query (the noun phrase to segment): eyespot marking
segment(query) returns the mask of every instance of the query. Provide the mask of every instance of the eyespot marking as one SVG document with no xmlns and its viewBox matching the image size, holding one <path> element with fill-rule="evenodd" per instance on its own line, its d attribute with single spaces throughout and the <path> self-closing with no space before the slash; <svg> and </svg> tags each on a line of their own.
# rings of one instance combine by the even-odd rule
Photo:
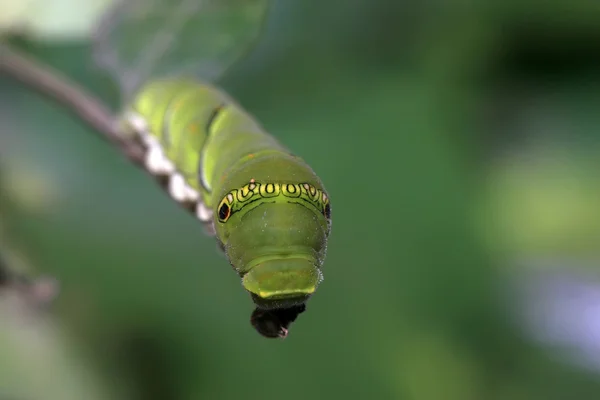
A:
<svg viewBox="0 0 600 400">
<path fill-rule="evenodd" d="M 293 203 L 298 203 L 317 210 L 320 213 L 329 221 L 330 219 L 330 211 L 329 198 L 322 189 L 319 189 L 308 183 L 299 183 L 293 184 L 287 183 L 265 182 L 257 182 L 252 178 L 249 183 L 243 187 L 232 190 L 224 196 L 217 208 L 217 215 L 219 222 L 224 223 L 234 214 L 255 201 L 269 199 L 273 199 L 273 202 L 278 202 L 277 197 L 281 197 L 285 199 L 295 199 L 292 201 L 286 200 L 286 202 Z"/>
<path fill-rule="evenodd" d="M 269 197 L 275 197 L 279 195 L 280 193 L 280 185 L 276 183 L 268 183 L 264 184 L 260 184 L 259 187 L 259 192 L 261 196 L 266 198 Z"/>
<path fill-rule="evenodd" d="M 229 218 L 231 211 L 230 205 L 224 202 L 220 205 L 218 212 L 218 215 L 219 219 L 225 221 Z"/>
<path fill-rule="evenodd" d="M 300 185 L 296 184 L 283 184 L 282 187 L 283 195 L 287 197 L 296 198 L 301 196 L 301 189 Z"/>
</svg>

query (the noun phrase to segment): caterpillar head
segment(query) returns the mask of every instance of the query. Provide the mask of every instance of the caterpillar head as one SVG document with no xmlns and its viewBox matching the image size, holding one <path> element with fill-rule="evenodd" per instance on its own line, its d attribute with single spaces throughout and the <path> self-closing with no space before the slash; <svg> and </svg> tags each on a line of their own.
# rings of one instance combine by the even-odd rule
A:
<svg viewBox="0 0 600 400">
<path fill-rule="evenodd" d="M 242 278 L 242 284 L 249 293 L 258 307 L 252 317 L 253 325 L 267 337 L 281 337 L 289 325 L 304 308 L 304 304 L 315 291 L 322 280 L 321 266 L 325 256 L 327 239 L 330 228 L 330 212 L 329 199 L 323 190 L 310 183 L 260 182 L 252 180 L 248 184 L 227 193 L 216 208 L 216 230 L 229 261 Z"/>
</svg>

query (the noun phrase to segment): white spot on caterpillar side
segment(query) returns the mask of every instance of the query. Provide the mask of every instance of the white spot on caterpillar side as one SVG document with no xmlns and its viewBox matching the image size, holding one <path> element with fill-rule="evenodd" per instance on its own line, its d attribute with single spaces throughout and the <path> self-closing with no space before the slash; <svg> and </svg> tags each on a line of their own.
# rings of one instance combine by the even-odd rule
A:
<svg viewBox="0 0 600 400">
<path fill-rule="evenodd" d="M 200 196 L 199 192 L 187 185 L 187 182 L 185 185 L 186 199 L 189 201 L 199 201 L 200 197 Z"/>
<path fill-rule="evenodd" d="M 176 201 L 181 202 L 197 202 L 199 199 L 199 193 L 188 185 L 182 175 L 178 173 L 175 173 L 170 176 L 169 183 L 169 193 Z"/>
<path fill-rule="evenodd" d="M 186 200 L 185 181 L 183 177 L 179 173 L 175 173 L 170 176 L 169 183 L 169 192 L 172 198 L 179 202 L 183 202 Z"/>
<path fill-rule="evenodd" d="M 162 150 L 162 146 L 158 139 L 147 131 L 142 131 L 137 134 L 142 142 L 147 148 L 158 147 Z"/>
<path fill-rule="evenodd" d="M 145 166 L 152 174 L 157 175 L 169 175 L 175 173 L 175 167 L 172 162 L 165 157 L 161 147 L 157 145 L 150 145 L 145 157 Z"/>
<path fill-rule="evenodd" d="M 149 127 L 145 118 L 138 114 L 132 111 L 130 111 L 125 114 L 125 118 L 133 130 L 138 136 L 142 143 L 148 148 L 156 146 L 162 147 L 156 137 L 150 133 Z"/>
<path fill-rule="evenodd" d="M 147 150 L 145 157 L 145 166 L 153 175 L 167 175 L 175 173 L 175 168 L 172 162 L 165 156 L 162 148 L 157 138 L 149 132 L 149 127 L 145 119 L 140 115 L 132 111 L 125 112 L 125 119 L 131 127 L 137 134 L 141 142 L 146 146 Z"/>
<path fill-rule="evenodd" d="M 199 202 L 197 206 L 196 212 L 197 218 L 203 222 L 207 222 L 211 221 L 212 217 L 212 212 L 204 203 L 200 202 Z"/>
<path fill-rule="evenodd" d="M 146 135 L 149 130 L 148 125 L 145 119 L 139 114 L 132 111 L 127 111 L 124 116 L 125 118 L 131 126 L 133 130 L 134 130 L 139 134 L 145 133 Z"/>
</svg>

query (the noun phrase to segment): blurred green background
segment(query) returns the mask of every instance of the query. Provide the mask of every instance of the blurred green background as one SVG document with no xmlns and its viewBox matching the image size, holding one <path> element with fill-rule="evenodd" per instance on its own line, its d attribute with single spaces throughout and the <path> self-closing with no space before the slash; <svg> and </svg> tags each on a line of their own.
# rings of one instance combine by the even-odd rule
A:
<svg viewBox="0 0 600 400">
<path fill-rule="evenodd" d="M 252 53 L 220 82 L 279 139 L 308 162 L 323 179 L 332 199 L 333 228 L 321 286 L 284 341 L 264 340 L 247 321 L 253 307 L 238 278 L 199 224 L 167 197 L 149 177 L 62 108 L 4 76 L 0 82 L 0 152 L 3 176 L 1 221 L 10 242 L 26 253 L 34 272 L 54 276 L 60 281 L 60 292 L 49 312 L 32 317 L 16 306 L 3 307 L 0 322 L 0 399 L 7 399 L 353 399 L 464 400 L 595 399 L 600 391 L 600 366 L 599 295 L 579 297 L 597 291 L 600 235 L 600 112 L 600 10 L 594 2 L 528 1 L 489 2 L 358 0 L 340 2 L 278 0 L 263 38 Z M 67 75 L 117 108 L 118 90 L 92 63 L 87 34 L 67 30 L 70 22 L 100 7 L 97 2 L 78 1 L 65 13 L 35 14 L 64 18 L 48 27 L 34 24 L 33 36 L 12 40 L 16 46 Z M 564 303 L 565 283 L 544 286 L 548 276 L 566 276 L 572 282 Z"/>
</svg>

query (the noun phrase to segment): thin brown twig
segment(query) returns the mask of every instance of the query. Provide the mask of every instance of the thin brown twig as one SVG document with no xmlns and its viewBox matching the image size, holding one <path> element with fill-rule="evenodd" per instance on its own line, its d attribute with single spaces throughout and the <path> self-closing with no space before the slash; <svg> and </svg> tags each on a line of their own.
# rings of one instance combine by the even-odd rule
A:
<svg viewBox="0 0 600 400">
<path fill-rule="evenodd" d="M 43 95 L 61 104 L 70 112 L 75 115 L 110 142 L 119 148 L 130 160 L 139 165 L 143 157 L 143 148 L 137 142 L 130 140 L 122 134 L 117 123 L 117 120 L 107 107 L 98 99 L 56 71 L 33 60 L 4 44 L 0 42 L 0 75 L 5 74 L 17 80 Z"/>
</svg>

